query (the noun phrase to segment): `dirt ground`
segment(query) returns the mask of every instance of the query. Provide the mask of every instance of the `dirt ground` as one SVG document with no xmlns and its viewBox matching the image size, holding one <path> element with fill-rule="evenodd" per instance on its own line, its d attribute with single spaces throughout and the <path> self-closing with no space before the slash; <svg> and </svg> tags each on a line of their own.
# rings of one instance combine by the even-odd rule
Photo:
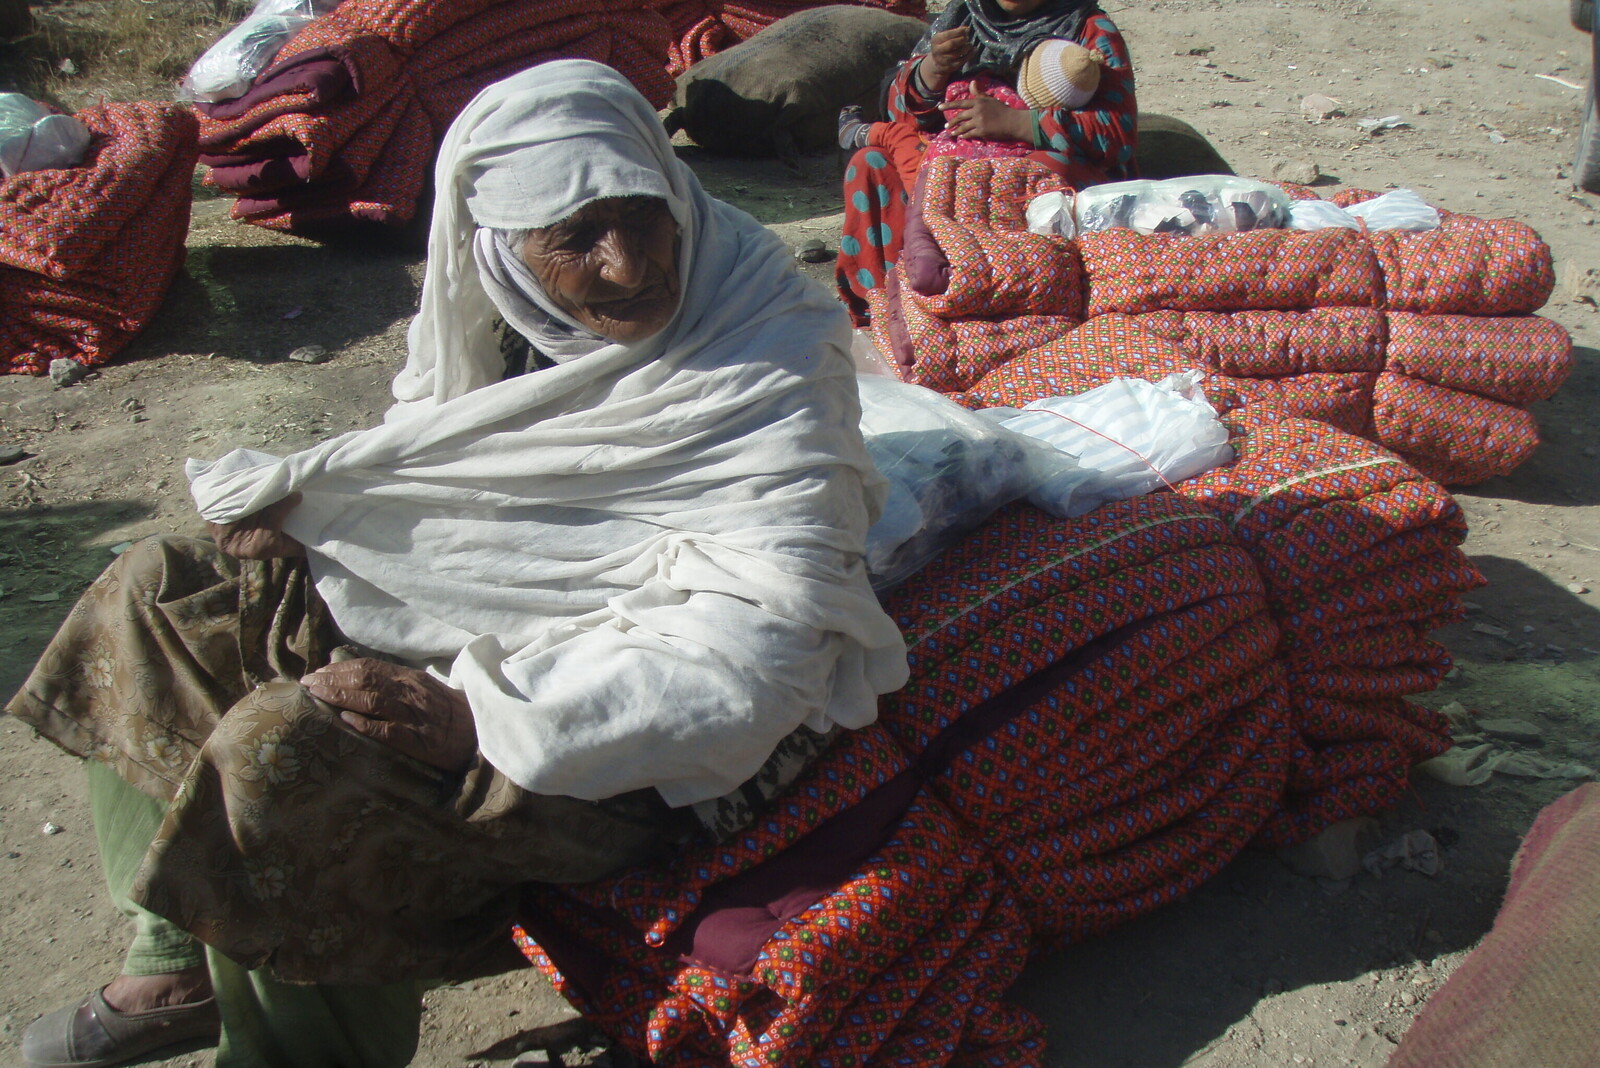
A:
<svg viewBox="0 0 1600 1068">
<path fill-rule="evenodd" d="M 1441 634 L 1459 661 L 1455 677 L 1423 702 L 1529 721 L 1532 750 L 1555 761 L 1600 766 L 1600 431 L 1600 311 L 1576 278 L 1600 264 L 1600 198 L 1574 192 L 1566 177 L 1588 77 L 1588 39 L 1568 25 L 1566 0 L 1108 0 L 1135 56 L 1141 107 L 1186 118 L 1207 133 L 1241 174 L 1266 175 L 1277 158 L 1316 162 L 1327 188 L 1408 186 L 1450 210 L 1529 221 L 1553 247 L 1562 284 L 1545 312 L 1573 333 L 1579 368 L 1560 395 L 1537 409 L 1546 444 L 1519 472 L 1458 494 L 1473 523 L 1468 549 L 1493 584 L 1476 595 L 1469 620 Z M 378 419 L 422 276 L 422 255 L 404 240 L 326 247 L 230 223 L 225 204 L 199 192 L 186 265 L 156 323 L 112 366 L 71 389 L 19 377 L 0 378 L 0 446 L 22 446 L 27 458 L 0 468 L 0 693 L 10 694 L 78 593 L 125 540 L 160 532 L 198 532 L 180 462 L 244 445 L 285 451 Z M 1372 831 L 1377 845 L 1425 829 L 1441 844 L 1442 870 L 1432 877 L 1397 869 L 1336 883 L 1295 874 L 1275 855 L 1247 853 L 1192 898 L 1109 935 L 1033 961 L 1013 994 L 1050 1023 L 1052 1067 L 1380 1065 L 1433 992 L 1491 924 L 1519 838 L 1537 811 L 1576 781 L 1499 777 L 1475 788 L 1418 780 L 1412 796 Z M 78 765 L 11 721 L 0 721 L 0 1060 L 10 1061 L 29 1021 L 113 976 L 123 948 L 123 924 L 106 903 Z M 511 1063 L 526 1040 L 572 1014 L 530 971 L 431 993 L 419 1066 Z M 774 163 L 728 162 L 683 150 L 713 192 L 744 207 L 796 244 L 815 236 L 837 245 L 839 160 L 814 159 L 795 174 Z M 1312 92 L 1338 99 L 1347 115 L 1314 125 L 1301 115 L 1300 100 Z M 293 348 L 326 345 L 333 359 L 319 366 L 287 361 Z M 1394 115 L 1407 124 L 1374 136 L 1356 121 Z M 150 1064 L 209 1065 L 208 1051 Z"/>
</svg>

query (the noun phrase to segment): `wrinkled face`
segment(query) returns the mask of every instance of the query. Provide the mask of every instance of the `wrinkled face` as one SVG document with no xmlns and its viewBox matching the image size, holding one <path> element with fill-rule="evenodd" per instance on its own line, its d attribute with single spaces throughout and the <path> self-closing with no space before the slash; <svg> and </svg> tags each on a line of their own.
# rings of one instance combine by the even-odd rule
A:
<svg viewBox="0 0 1600 1068">
<path fill-rule="evenodd" d="M 1007 15 L 1014 18 L 1030 15 L 1043 6 L 1048 0 L 995 0 L 995 4 Z"/>
<path fill-rule="evenodd" d="M 660 332 L 674 316 L 681 295 L 678 265 L 679 229 L 664 199 L 648 196 L 598 199 L 560 222 L 530 232 L 522 251 L 523 260 L 552 300 L 583 327 L 613 342 L 636 342 Z"/>
</svg>

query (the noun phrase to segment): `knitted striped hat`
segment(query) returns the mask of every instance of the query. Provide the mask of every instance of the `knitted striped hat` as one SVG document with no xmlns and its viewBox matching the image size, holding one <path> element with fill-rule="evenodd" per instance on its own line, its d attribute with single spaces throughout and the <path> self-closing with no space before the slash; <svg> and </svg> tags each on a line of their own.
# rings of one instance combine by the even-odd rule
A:
<svg viewBox="0 0 1600 1068">
<path fill-rule="evenodd" d="M 1057 39 L 1047 39 L 1036 46 L 1025 58 L 1019 72 L 1017 88 L 1020 96 L 1030 109 L 1039 110 L 1082 107 L 1092 99 L 1097 89 L 1105 57 L 1099 50 L 1086 48 L 1073 42 Z"/>
</svg>

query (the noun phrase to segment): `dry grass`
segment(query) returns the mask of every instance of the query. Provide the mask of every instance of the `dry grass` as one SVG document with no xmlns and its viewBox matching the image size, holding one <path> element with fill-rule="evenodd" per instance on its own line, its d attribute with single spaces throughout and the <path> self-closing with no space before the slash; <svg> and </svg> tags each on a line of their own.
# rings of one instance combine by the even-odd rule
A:
<svg viewBox="0 0 1600 1068">
<path fill-rule="evenodd" d="M 99 99 L 168 99 L 193 60 L 247 12 L 251 5 L 243 0 L 34 0 L 35 34 L 11 46 L 0 46 L 0 90 L 12 90 L 75 107 Z"/>
</svg>

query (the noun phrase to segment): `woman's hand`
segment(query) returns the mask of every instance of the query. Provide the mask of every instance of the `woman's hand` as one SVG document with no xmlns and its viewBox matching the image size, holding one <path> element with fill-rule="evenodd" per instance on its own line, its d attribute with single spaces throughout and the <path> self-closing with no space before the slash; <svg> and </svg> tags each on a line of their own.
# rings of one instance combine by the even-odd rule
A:
<svg viewBox="0 0 1600 1068">
<path fill-rule="evenodd" d="M 1033 118 L 1030 110 L 1014 108 L 992 97 L 985 95 L 975 87 L 971 98 L 945 103 L 946 127 L 959 137 L 995 140 L 1012 140 L 1033 143 Z"/>
<path fill-rule="evenodd" d="M 303 557 L 307 554 L 303 545 L 280 529 L 283 521 L 301 499 L 300 493 L 293 493 L 279 501 L 230 524 L 206 523 L 208 531 L 219 548 L 225 553 L 239 559 L 266 559 Z"/>
<path fill-rule="evenodd" d="M 422 671 L 370 658 L 336 662 L 303 677 L 300 681 L 313 696 L 343 711 L 340 718 L 355 731 L 385 744 L 406 755 L 447 772 L 462 772 L 472 764 L 478 748 L 474 721 L 465 695 Z"/>
<path fill-rule="evenodd" d="M 972 52 L 968 28 L 963 25 L 935 34 L 931 41 L 930 52 L 921 62 L 918 72 L 924 87 L 934 94 L 942 94 L 951 79 L 960 71 Z"/>
</svg>

